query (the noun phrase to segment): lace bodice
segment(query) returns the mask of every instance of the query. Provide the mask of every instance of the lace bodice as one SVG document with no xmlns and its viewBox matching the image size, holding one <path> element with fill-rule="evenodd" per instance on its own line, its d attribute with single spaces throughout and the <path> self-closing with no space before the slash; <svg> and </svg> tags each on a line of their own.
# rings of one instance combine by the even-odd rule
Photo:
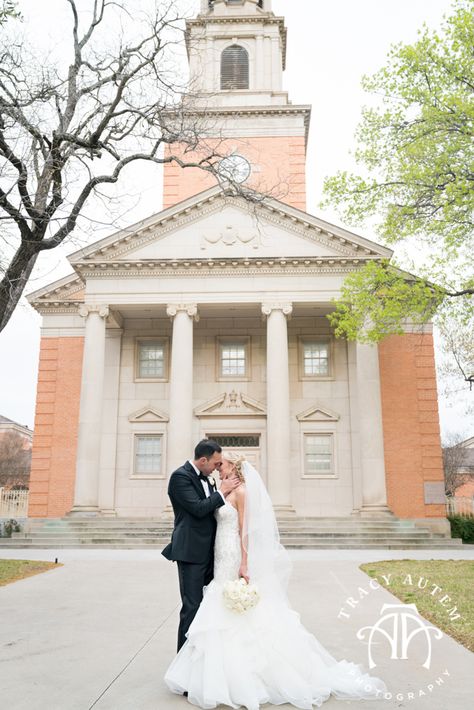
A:
<svg viewBox="0 0 474 710">
<path fill-rule="evenodd" d="M 237 579 L 241 560 L 241 553 L 238 512 L 229 502 L 215 510 L 215 515 L 217 522 L 217 527 L 215 543 L 214 558 L 214 579 L 221 583 Z"/>
</svg>

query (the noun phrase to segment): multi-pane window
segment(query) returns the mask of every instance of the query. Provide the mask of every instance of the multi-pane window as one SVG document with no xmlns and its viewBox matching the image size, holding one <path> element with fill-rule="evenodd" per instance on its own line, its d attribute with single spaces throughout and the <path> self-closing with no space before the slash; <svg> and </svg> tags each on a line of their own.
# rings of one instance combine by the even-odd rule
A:
<svg viewBox="0 0 474 710">
<path fill-rule="evenodd" d="M 328 341 L 318 341 L 305 341 L 303 344 L 303 370 L 304 376 L 329 376 L 330 372 L 330 364 L 329 360 L 330 356 L 330 345 Z"/>
<path fill-rule="evenodd" d="M 230 342 L 227 343 L 221 343 L 220 348 L 220 374 L 224 377 L 246 377 L 247 369 L 246 343 Z"/>
<path fill-rule="evenodd" d="M 160 475 L 162 470 L 162 436 L 152 435 L 144 435 L 135 435 L 135 456 L 134 475 Z"/>
<path fill-rule="evenodd" d="M 249 88 L 249 55 L 245 48 L 238 45 L 232 45 L 223 51 L 221 57 L 221 90 L 236 90 Z"/>
<path fill-rule="evenodd" d="M 330 475 L 334 473 L 333 450 L 333 434 L 306 434 L 304 438 L 305 456 L 305 475 Z"/>
<path fill-rule="evenodd" d="M 156 378 L 160 379 L 165 377 L 165 345 L 164 341 L 146 341 L 138 343 L 138 378 Z"/>
</svg>

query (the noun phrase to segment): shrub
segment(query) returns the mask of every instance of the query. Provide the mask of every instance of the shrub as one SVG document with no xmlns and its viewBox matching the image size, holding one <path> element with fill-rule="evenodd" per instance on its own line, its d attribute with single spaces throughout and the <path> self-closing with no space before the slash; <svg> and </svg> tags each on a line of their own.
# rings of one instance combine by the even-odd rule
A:
<svg viewBox="0 0 474 710">
<path fill-rule="evenodd" d="M 0 536 L 11 537 L 13 531 L 16 532 L 20 532 L 21 528 L 20 524 L 14 519 L 9 519 L 3 523 L 3 532 L 0 526 Z"/>
<path fill-rule="evenodd" d="M 459 515 L 448 516 L 451 527 L 451 537 L 456 538 L 462 538 L 464 543 L 474 543 L 474 517 Z"/>
</svg>

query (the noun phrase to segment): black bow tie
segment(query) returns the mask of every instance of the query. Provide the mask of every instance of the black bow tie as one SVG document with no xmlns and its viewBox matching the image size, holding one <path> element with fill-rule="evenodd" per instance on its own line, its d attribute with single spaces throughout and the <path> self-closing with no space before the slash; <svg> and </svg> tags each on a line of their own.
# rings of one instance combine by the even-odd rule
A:
<svg viewBox="0 0 474 710">
<path fill-rule="evenodd" d="M 201 480 L 209 483 L 208 478 L 208 477 L 201 473 L 199 473 L 199 477 Z"/>
</svg>

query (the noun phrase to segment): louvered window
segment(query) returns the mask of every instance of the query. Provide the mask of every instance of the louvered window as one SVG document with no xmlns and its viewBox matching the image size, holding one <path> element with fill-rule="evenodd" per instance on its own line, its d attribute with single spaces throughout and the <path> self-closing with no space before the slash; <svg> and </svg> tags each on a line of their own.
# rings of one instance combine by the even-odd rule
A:
<svg viewBox="0 0 474 710">
<path fill-rule="evenodd" d="M 232 45 L 223 51 L 221 59 L 221 90 L 249 89 L 249 58 L 248 53 L 243 47 L 236 45 Z"/>
</svg>

